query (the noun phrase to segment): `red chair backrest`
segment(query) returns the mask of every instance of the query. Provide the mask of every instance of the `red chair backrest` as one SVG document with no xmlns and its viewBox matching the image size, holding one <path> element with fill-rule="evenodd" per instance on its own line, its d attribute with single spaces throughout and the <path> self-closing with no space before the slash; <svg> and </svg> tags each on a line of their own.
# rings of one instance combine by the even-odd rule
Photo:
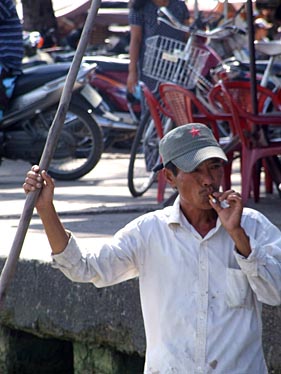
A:
<svg viewBox="0 0 281 374">
<path fill-rule="evenodd" d="M 254 114 L 253 109 L 251 87 L 251 83 L 247 81 L 225 81 L 218 84 L 224 96 L 225 101 L 232 111 L 235 128 L 240 137 L 242 143 L 249 148 L 256 146 L 257 139 L 261 136 L 262 130 L 262 118 L 259 124 L 251 120 L 251 114 Z M 258 114 L 260 115 L 264 114 L 268 107 L 272 104 L 272 109 L 279 111 L 281 110 L 281 101 L 277 94 L 276 94 L 267 88 L 257 85 L 257 102 Z"/>
<path fill-rule="evenodd" d="M 229 102 L 229 99 L 226 97 L 221 85 L 217 83 L 210 91 L 208 95 L 208 100 L 215 110 L 220 112 L 223 113 L 228 114 L 232 117 L 231 118 L 228 122 L 232 135 L 236 135 L 238 133 L 234 124 L 234 120 L 232 116 L 232 107 Z"/>
<path fill-rule="evenodd" d="M 162 83 L 159 87 L 160 96 L 165 106 L 173 116 L 175 123 L 179 126 L 187 123 L 198 122 L 203 123 L 209 126 L 212 130 L 216 138 L 219 139 L 219 132 L 217 124 L 217 120 L 222 120 L 229 121 L 230 116 L 224 113 L 220 112 L 210 112 L 199 100 L 192 91 L 186 89 L 182 87 L 172 83 Z"/>
<path fill-rule="evenodd" d="M 163 132 L 162 119 L 163 115 L 170 118 L 174 118 L 173 117 L 172 113 L 169 112 L 168 108 L 164 107 L 164 105 L 162 105 L 161 101 L 156 98 L 146 85 L 142 82 L 140 82 L 141 87 L 147 104 L 155 125 L 157 133 L 160 139 L 162 138 L 164 134 Z"/>
<path fill-rule="evenodd" d="M 239 113 L 246 115 L 246 113 L 253 113 L 252 97 L 251 92 L 251 82 L 247 81 L 224 81 L 223 84 L 239 107 Z M 258 113 L 263 113 L 268 101 L 271 101 L 275 110 L 281 110 L 281 99 L 278 95 L 268 88 L 258 85 L 257 86 L 257 93 Z"/>
</svg>

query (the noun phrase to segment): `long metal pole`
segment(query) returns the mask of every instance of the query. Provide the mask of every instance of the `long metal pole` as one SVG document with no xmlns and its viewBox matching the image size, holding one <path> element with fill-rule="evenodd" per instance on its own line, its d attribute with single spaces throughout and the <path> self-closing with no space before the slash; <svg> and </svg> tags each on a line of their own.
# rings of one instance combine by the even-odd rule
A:
<svg viewBox="0 0 281 374">
<path fill-rule="evenodd" d="M 198 18 L 199 10 L 198 4 L 198 0 L 194 0 L 194 19 L 196 20 Z"/>
<path fill-rule="evenodd" d="M 228 18 L 228 0 L 225 0 L 224 3 L 224 11 L 223 9 L 224 13 L 224 22 L 226 22 Z"/>
<path fill-rule="evenodd" d="M 257 114 L 258 110 L 257 101 L 257 89 L 256 68 L 255 48 L 254 43 L 255 37 L 254 32 L 253 15 L 252 0 L 247 0 L 247 14 L 248 36 L 249 57 L 250 61 L 250 74 L 251 90 L 251 94 L 253 113 Z"/>
<path fill-rule="evenodd" d="M 55 117 L 51 126 L 41 158 L 39 165 L 41 170 L 47 170 L 50 164 L 52 158 L 55 151 L 59 136 L 65 120 L 66 115 L 72 95 L 72 90 L 88 43 L 92 32 L 96 15 L 100 6 L 101 0 L 92 0 L 91 4 L 76 52 L 66 79 L 62 94 Z M 6 261 L 0 277 L 0 308 L 2 306 L 8 286 L 13 278 L 24 240 L 33 212 L 33 210 L 39 193 L 37 190 L 36 192 L 32 192 L 27 195 L 24 207 L 20 219 L 17 231 L 9 254 Z"/>
</svg>

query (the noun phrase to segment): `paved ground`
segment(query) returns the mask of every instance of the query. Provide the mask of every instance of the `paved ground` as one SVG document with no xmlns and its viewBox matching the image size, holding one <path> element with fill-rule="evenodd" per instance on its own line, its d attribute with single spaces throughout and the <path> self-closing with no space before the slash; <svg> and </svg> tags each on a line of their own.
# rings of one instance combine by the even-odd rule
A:
<svg viewBox="0 0 281 374">
<path fill-rule="evenodd" d="M 65 225 L 72 230 L 87 244 L 90 237 L 99 240 L 112 235 L 115 231 L 133 218 L 148 210 L 160 207 L 156 200 L 156 185 L 141 198 L 133 198 L 128 190 L 127 183 L 128 153 L 115 152 L 109 153 L 104 153 L 101 160 L 94 170 L 80 180 L 71 182 L 56 181 L 55 203 Z M 2 236 L 0 251 L 0 256 L 7 256 L 10 251 L 18 226 L 25 201 L 25 196 L 21 187 L 26 173 L 30 166 L 29 164 L 21 161 L 4 161 L 0 167 L 0 225 Z M 31 221 L 21 252 L 21 258 L 35 259 L 50 261 L 50 249 L 38 218 L 34 215 Z M 261 201 L 256 205 L 250 200 L 248 205 L 262 212 L 281 228 L 281 217 L 280 213 L 281 201 L 276 191 L 273 195 L 265 196 L 262 188 Z M 237 167 L 233 174 L 232 181 L 235 189 L 240 190 L 240 180 Z"/>
</svg>

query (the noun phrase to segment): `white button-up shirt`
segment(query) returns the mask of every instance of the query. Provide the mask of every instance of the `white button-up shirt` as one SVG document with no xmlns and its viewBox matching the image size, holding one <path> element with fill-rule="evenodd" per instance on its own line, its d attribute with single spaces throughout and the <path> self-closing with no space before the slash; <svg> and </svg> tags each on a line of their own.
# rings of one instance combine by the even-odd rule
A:
<svg viewBox="0 0 281 374">
<path fill-rule="evenodd" d="M 242 225 L 250 239 L 252 252 L 248 258 L 241 257 L 235 250 L 233 242 L 218 218 L 216 226 L 203 238 L 189 223 L 181 212 L 178 199 L 173 206 L 146 214 L 132 221 L 115 235 L 112 242 L 102 245 L 86 255 L 80 250 L 73 235 L 63 253 L 53 256 L 55 267 L 59 267 L 63 273 L 73 281 L 84 282 L 92 282 L 98 287 L 108 286 L 139 276 L 141 300 L 147 344 L 145 368 L 144 374 L 206 374 L 210 373 L 223 374 L 265 374 L 267 371 L 262 350 L 261 334 L 262 330 L 261 315 L 261 302 L 277 306 L 281 301 L 281 233 L 262 213 L 244 207 Z"/>
</svg>

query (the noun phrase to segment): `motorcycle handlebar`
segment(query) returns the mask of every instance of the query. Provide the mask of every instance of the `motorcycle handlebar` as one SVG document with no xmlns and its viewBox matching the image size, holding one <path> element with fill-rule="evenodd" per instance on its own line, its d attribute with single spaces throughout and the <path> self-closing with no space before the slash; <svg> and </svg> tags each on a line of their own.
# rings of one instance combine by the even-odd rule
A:
<svg viewBox="0 0 281 374">
<path fill-rule="evenodd" d="M 189 26 L 182 24 L 170 13 L 166 7 L 160 7 L 158 11 L 158 21 L 165 23 L 171 27 L 184 32 L 197 36 L 213 39 L 217 39 L 226 38 L 237 33 L 246 34 L 245 30 L 242 29 L 234 25 L 229 25 L 228 20 L 225 24 L 215 28 L 215 29 L 209 31 L 197 30 Z"/>
</svg>

